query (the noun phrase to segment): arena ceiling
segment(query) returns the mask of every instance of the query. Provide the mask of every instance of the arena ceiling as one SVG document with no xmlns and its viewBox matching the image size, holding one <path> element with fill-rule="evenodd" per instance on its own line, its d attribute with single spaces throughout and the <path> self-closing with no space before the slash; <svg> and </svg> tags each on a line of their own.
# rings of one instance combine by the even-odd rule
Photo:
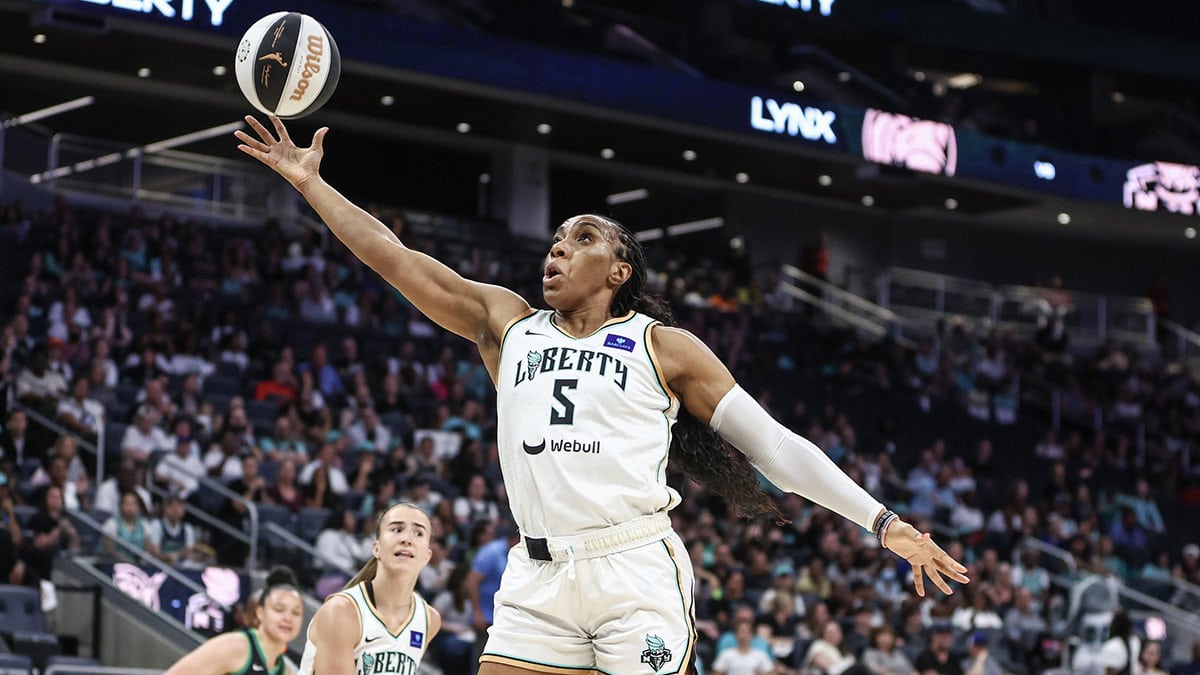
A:
<svg viewBox="0 0 1200 675">
<path fill-rule="evenodd" d="M 1056 217 L 1065 210 L 1073 214 L 1069 231 L 1109 239 L 1180 241 L 1187 219 L 1175 215 L 1132 212 L 1106 204 L 1080 202 L 962 180 L 887 170 L 839 155 L 577 105 L 355 62 L 346 64 L 337 93 L 323 111 L 291 125 L 297 136 L 305 136 L 319 125 L 331 126 L 325 173 L 359 199 L 465 213 L 486 211 L 478 176 L 492 170 L 495 154 L 514 143 L 543 147 L 550 153 L 558 200 L 578 203 L 571 210 L 604 207 L 591 204 L 603 195 L 645 188 L 652 195 L 634 210 L 639 221 L 678 222 L 701 216 L 718 195 L 739 191 L 866 212 L 955 219 L 998 227 L 1064 232 Z M 114 140 L 136 146 L 235 121 L 249 110 L 230 72 L 215 74 L 214 67 L 232 65 L 233 40 L 114 18 L 103 32 L 40 22 L 29 1 L 0 0 L 0 111 L 7 115 L 24 113 L 88 94 L 95 97 L 94 105 L 41 121 L 46 131 Z M 239 160 L 231 137 L 188 145 L 187 150 Z M 603 147 L 616 150 L 612 160 L 600 157 Z M 464 120 L 472 125 L 469 134 L 455 129 Z M 948 198 L 958 203 L 955 213 L 945 209 Z M 540 124 L 550 124 L 551 134 L 537 133 Z M 873 207 L 863 206 L 863 195 L 874 197 Z M 696 153 L 693 161 L 683 159 L 686 149 Z M 824 174 L 832 179 L 827 187 L 817 180 Z M 740 172 L 750 176 L 745 184 L 735 179 Z M 389 107 L 380 102 L 385 95 L 395 100 Z"/>
</svg>

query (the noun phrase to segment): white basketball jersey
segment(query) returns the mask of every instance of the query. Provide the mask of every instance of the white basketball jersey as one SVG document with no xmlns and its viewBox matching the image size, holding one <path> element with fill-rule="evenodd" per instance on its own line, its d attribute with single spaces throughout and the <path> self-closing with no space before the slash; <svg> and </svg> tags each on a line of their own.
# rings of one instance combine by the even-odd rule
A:
<svg viewBox="0 0 1200 675">
<path fill-rule="evenodd" d="M 413 593 L 412 615 L 397 634 L 390 633 L 367 593 L 365 582 L 339 593 L 350 599 L 358 609 L 362 634 L 354 649 L 354 675 L 384 674 L 416 675 L 423 655 L 428 647 L 428 611 L 426 603 L 418 593 Z M 317 648 L 310 639 L 306 643 L 297 675 L 321 675 L 313 670 Z"/>
<path fill-rule="evenodd" d="M 651 327 L 658 322 L 635 311 L 624 317 L 612 319 L 591 335 L 574 339 L 554 325 L 552 311 L 540 310 L 511 324 L 502 339 L 497 389 L 499 454 L 509 500 L 517 525 L 525 535 L 536 537 L 569 535 L 605 527 L 675 507 L 681 496 L 666 484 L 666 465 L 678 400 L 667 393 L 650 342 Z"/>
</svg>

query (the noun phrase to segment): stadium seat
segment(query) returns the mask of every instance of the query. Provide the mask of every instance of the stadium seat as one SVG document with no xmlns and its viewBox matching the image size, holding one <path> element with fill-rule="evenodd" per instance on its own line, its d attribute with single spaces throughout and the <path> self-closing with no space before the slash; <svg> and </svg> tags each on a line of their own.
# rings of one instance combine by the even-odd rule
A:
<svg viewBox="0 0 1200 675">
<path fill-rule="evenodd" d="M 22 654 L 6 653 L 0 653 L 0 675 L 29 675 L 32 671 L 32 659 L 28 656 Z"/>
<path fill-rule="evenodd" d="M 308 507 L 300 509 L 297 515 L 297 535 L 309 542 L 315 541 L 317 535 L 325 526 L 331 513 L 330 509 L 319 507 Z"/>
<path fill-rule="evenodd" d="M 31 631 L 27 630 L 14 632 L 11 641 L 13 653 L 27 656 L 33 661 L 33 666 L 39 673 L 45 670 L 47 660 L 52 657 L 61 653 L 60 642 L 55 634 L 43 631 Z"/>
<path fill-rule="evenodd" d="M 41 608 L 41 598 L 38 589 L 24 586 L 6 585 L 0 585 L 0 633 L 11 634 L 20 631 L 46 631 L 46 620 Z"/>
</svg>

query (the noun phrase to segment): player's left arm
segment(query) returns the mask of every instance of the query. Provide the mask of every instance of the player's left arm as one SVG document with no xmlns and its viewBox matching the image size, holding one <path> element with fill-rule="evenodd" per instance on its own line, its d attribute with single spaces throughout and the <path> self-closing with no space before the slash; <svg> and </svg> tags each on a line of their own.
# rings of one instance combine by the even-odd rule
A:
<svg viewBox="0 0 1200 675">
<path fill-rule="evenodd" d="M 694 335 L 683 329 L 658 326 L 652 332 L 654 348 L 667 383 L 690 413 L 713 428 L 724 440 L 740 450 L 763 475 L 779 488 L 798 494 L 855 522 L 872 532 L 887 509 L 848 476 L 817 445 L 782 426 L 752 397 L 738 386 L 731 373 L 707 346 Z M 908 560 L 914 567 L 914 583 L 919 594 L 924 594 L 923 570 L 944 593 L 953 593 L 943 576 L 966 583 L 965 568 L 938 547 L 931 539 L 900 519 L 893 519 L 886 526 L 883 541 L 885 546 Z"/>
<path fill-rule="evenodd" d="M 428 640 L 432 640 L 439 632 L 442 626 L 442 619 L 439 611 L 430 605 L 426 604 L 428 615 L 427 628 L 428 636 Z"/>
</svg>

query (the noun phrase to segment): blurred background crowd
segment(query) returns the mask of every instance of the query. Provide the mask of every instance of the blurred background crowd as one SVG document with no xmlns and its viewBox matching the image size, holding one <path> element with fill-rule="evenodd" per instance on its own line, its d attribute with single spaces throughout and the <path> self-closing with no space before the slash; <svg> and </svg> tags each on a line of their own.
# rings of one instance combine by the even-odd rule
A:
<svg viewBox="0 0 1200 675">
<path fill-rule="evenodd" d="M 11 584 L 41 586 L 60 554 L 187 567 L 291 564 L 317 599 L 337 590 L 369 556 L 377 512 L 397 499 L 411 500 L 428 509 L 434 524 L 433 555 L 418 588 L 441 611 L 445 625 L 430 659 L 449 673 L 469 673 L 514 532 L 496 458 L 494 389 L 472 346 L 432 325 L 342 248 L 313 231 L 286 230 L 273 222 L 252 230 L 212 228 L 201 222 L 76 207 L 61 199 L 50 209 L 32 212 L 16 201 L 0 205 L 0 501 L 9 537 L 0 537 L 0 577 Z M 736 260 L 651 247 L 652 278 L 685 326 L 706 342 L 780 422 L 815 442 L 868 491 L 935 535 L 968 568 L 972 583 L 950 596 L 916 597 L 905 562 L 879 549 L 870 535 L 832 513 L 769 486 L 787 521 L 739 520 L 701 486 L 671 476 L 685 500 L 672 514 L 696 570 L 697 651 L 707 671 L 738 673 L 748 659 L 780 673 L 1032 673 L 1058 667 L 1069 652 L 1115 647 L 1087 632 L 1088 611 L 1117 609 L 1095 599 L 1123 588 L 1192 612 L 1200 608 L 1200 537 L 1194 525 L 1200 490 L 1183 454 L 1200 433 L 1200 383 L 1186 370 L 1111 344 L 1075 355 L 1045 335 L 969 331 L 959 324 L 936 325 L 914 346 L 845 329 L 781 291 L 776 276 Z M 482 226 L 474 239 L 411 231 L 402 212 L 374 210 L 407 244 L 433 254 L 469 277 L 512 287 L 536 305 L 545 244 Z M 1187 659 L 1146 611 L 1116 614 L 1103 635 L 1126 636 L 1127 673 L 1200 673 L 1200 641 Z M 1023 373 L 1049 379 L 1069 393 L 1066 409 L 1083 415 L 1057 420 L 1020 394 Z M 294 536 L 272 535 L 265 524 L 277 523 Z M 250 539 L 250 509 L 260 536 Z"/>
</svg>

